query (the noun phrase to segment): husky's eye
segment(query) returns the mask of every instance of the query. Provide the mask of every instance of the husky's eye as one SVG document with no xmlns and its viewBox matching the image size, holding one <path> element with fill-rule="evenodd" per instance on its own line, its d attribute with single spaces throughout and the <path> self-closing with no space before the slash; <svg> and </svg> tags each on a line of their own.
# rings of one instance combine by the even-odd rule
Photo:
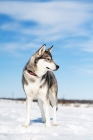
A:
<svg viewBox="0 0 93 140">
<path fill-rule="evenodd" d="M 47 61 L 51 61 L 51 58 L 47 57 L 46 60 Z"/>
<path fill-rule="evenodd" d="M 50 58 L 47 58 L 47 60 L 50 60 Z"/>
<path fill-rule="evenodd" d="M 51 58 L 48 58 L 45 60 L 50 61 L 51 61 Z"/>
</svg>

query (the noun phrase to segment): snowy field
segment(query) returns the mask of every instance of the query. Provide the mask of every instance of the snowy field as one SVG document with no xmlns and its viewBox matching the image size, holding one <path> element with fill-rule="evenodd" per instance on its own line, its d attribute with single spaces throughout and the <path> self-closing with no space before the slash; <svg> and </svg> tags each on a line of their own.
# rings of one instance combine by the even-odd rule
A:
<svg viewBox="0 0 93 140">
<path fill-rule="evenodd" d="M 59 108 L 57 114 L 58 126 L 52 126 L 52 108 L 50 108 L 51 124 L 51 128 L 47 128 L 46 129 L 45 124 L 42 124 L 40 111 L 38 106 L 37 103 L 33 103 L 31 114 L 31 123 L 29 127 L 27 128 L 22 127 L 23 122 L 24 123 L 26 112 L 26 107 L 25 102 L 9 101 L 0 100 L 0 140 L 93 140 L 93 106 L 81 105 L 79 107 L 75 107 L 74 105 L 65 106 L 59 105 Z"/>
</svg>

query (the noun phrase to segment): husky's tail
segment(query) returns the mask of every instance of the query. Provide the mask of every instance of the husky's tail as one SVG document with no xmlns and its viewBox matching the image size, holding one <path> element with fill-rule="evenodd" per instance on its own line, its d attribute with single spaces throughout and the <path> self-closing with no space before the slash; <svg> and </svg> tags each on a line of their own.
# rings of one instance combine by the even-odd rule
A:
<svg viewBox="0 0 93 140">
<path fill-rule="evenodd" d="M 56 105 L 56 112 L 58 109 L 58 100 L 55 102 L 57 102 Z"/>
<path fill-rule="evenodd" d="M 58 109 L 58 101 L 56 101 L 56 112 Z M 50 105 L 53 107 L 54 106 L 51 102 L 50 100 Z"/>
</svg>

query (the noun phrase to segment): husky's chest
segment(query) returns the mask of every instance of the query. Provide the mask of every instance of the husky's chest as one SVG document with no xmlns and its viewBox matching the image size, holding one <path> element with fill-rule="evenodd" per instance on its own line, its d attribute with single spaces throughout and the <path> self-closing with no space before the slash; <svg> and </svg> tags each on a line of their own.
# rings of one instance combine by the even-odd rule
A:
<svg viewBox="0 0 93 140">
<path fill-rule="evenodd" d="M 47 87 L 45 86 L 42 87 L 42 82 L 39 81 L 41 80 L 36 80 L 35 82 L 31 82 L 27 85 L 24 85 L 24 88 L 27 96 L 30 96 L 35 99 L 42 98 L 43 98 L 43 95 L 44 97 L 47 93 Z"/>
</svg>

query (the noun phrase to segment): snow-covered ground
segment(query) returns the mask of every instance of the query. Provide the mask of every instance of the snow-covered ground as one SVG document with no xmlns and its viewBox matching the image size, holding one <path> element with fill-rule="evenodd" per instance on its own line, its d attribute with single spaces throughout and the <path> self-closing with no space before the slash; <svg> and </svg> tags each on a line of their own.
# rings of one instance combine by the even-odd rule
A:
<svg viewBox="0 0 93 140">
<path fill-rule="evenodd" d="M 6 101 L 0 100 L 0 140 L 93 140 L 93 106 L 89 107 L 86 105 L 80 105 L 80 107 L 76 107 L 73 105 L 67 106 L 63 106 L 59 105 L 59 108 L 57 114 L 58 126 L 52 126 L 52 108 L 50 108 L 51 122 L 51 128 L 47 128 L 46 129 L 45 124 L 43 124 L 41 120 L 41 116 L 39 108 L 37 104 L 38 103 L 33 103 L 31 114 L 31 125 L 27 128 L 22 127 L 23 122 L 24 123 L 26 112 L 26 107 L 25 103 L 21 102 L 13 101 Z"/>
</svg>

